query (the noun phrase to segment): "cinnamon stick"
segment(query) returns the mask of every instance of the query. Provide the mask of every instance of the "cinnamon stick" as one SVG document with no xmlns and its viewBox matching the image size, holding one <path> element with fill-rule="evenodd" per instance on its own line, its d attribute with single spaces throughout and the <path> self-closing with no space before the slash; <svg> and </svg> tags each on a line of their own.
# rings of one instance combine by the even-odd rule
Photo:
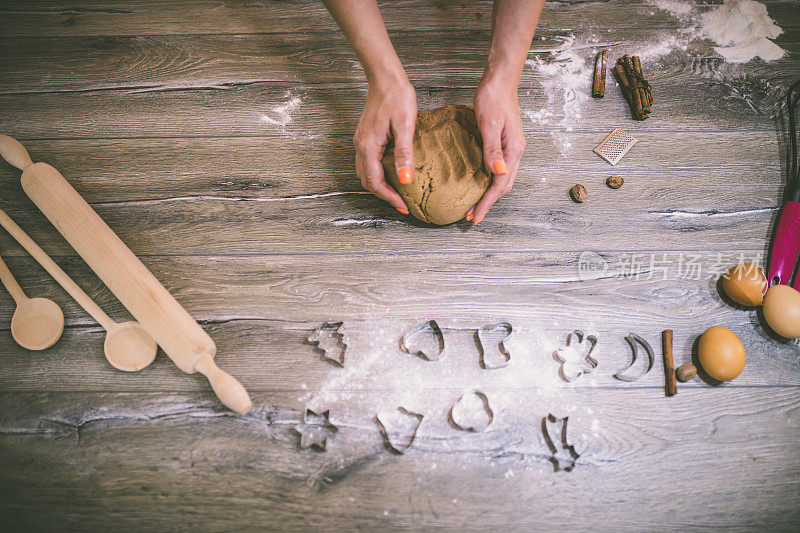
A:
<svg viewBox="0 0 800 533">
<path fill-rule="evenodd" d="M 666 396 L 673 396 L 677 394 L 676 376 L 675 372 L 673 354 L 673 331 L 668 329 L 662 332 L 662 344 L 666 383 L 665 388 Z"/>
<path fill-rule="evenodd" d="M 633 118 L 640 120 L 648 118 L 651 111 L 652 98 L 651 87 L 645 78 L 642 70 L 640 58 L 637 56 L 631 56 L 627 54 L 617 60 L 617 64 L 612 70 L 622 89 L 623 93 L 631 108 Z"/>
<path fill-rule="evenodd" d="M 607 60 L 610 51 L 606 49 L 597 54 L 594 70 L 592 92 L 592 96 L 596 98 L 603 98 L 605 91 L 606 80 Z"/>
</svg>

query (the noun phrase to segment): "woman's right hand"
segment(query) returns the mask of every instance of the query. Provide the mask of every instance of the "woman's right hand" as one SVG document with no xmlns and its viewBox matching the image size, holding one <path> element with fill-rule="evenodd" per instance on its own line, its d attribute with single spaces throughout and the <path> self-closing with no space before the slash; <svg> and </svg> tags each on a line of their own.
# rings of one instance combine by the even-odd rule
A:
<svg viewBox="0 0 800 533">
<path fill-rule="evenodd" d="M 407 206 L 396 190 L 386 182 L 381 160 L 390 137 L 394 139 L 395 164 L 400 183 L 412 183 L 414 163 L 413 152 L 413 141 L 417 112 L 416 92 L 403 73 L 403 79 L 396 81 L 384 81 L 370 83 L 367 99 L 354 136 L 354 142 L 356 153 L 356 172 L 364 188 L 368 191 L 391 204 L 401 213 L 408 214 Z"/>
</svg>

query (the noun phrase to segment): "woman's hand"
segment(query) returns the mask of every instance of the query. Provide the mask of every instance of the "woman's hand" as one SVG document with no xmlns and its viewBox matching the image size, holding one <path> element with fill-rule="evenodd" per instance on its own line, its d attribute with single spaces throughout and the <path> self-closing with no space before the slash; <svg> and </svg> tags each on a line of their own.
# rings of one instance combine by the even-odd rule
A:
<svg viewBox="0 0 800 533">
<path fill-rule="evenodd" d="M 407 206 L 398 193 L 386 182 L 381 161 L 386 146 L 391 136 L 394 138 L 395 164 L 400 183 L 412 183 L 414 163 L 413 154 L 413 141 L 417 112 L 416 93 L 403 73 L 402 80 L 392 81 L 383 80 L 370 84 L 367 99 L 354 136 L 354 143 L 356 151 L 356 172 L 364 188 L 368 191 L 391 204 L 401 213 L 408 214 Z"/>
<path fill-rule="evenodd" d="M 466 218 L 477 224 L 481 222 L 494 203 L 512 189 L 519 167 L 520 160 L 526 145 L 526 141 L 523 134 L 521 118 L 517 94 L 517 81 L 493 80 L 485 76 L 476 91 L 474 104 L 478 126 L 483 140 L 484 159 L 493 174 L 492 184 L 477 204 L 467 212 Z"/>
</svg>

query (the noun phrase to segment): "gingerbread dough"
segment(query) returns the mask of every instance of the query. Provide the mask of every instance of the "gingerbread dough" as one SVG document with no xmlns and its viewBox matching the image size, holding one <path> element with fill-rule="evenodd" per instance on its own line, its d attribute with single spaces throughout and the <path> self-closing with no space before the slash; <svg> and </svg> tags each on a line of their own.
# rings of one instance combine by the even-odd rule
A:
<svg viewBox="0 0 800 533">
<path fill-rule="evenodd" d="M 464 218 L 468 209 L 476 204 L 490 185 L 492 180 L 491 175 L 484 162 L 481 137 L 473 108 L 468 106 L 458 105 L 418 113 L 413 144 L 415 164 L 413 184 L 401 184 L 396 173 L 394 158 L 394 144 L 390 141 L 383 156 L 382 163 L 387 181 L 396 189 L 406 203 L 412 215 L 422 221 L 439 225 L 449 224 Z"/>
</svg>

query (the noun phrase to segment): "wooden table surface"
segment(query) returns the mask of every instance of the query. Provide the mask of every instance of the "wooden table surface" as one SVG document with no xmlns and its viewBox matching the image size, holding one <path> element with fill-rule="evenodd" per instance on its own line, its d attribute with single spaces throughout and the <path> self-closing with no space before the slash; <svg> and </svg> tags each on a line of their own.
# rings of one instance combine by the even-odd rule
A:
<svg viewBox="0 0 800 533">
<path fill-rule="evenodd" d="M 367 90 L 363 70 L 319 1 L 161 0 L 8 0 L 0 3 L 0 132 L 19 138 L 35 159 L 56 166 L 218 343 L 218 363 L 248 387 L 256 405 L 249 416 L 235 416 L 220 405 L 201 376 L 182 374 L 162 352 L 148 369 L 132 374 L 115 371 L 103 358 L 103 332 L 6 233 L 0 231 L 0 251 L 28 295 L 52 297 L 66 312 L 64 338 L 45 352 L 25 352 L 10 337 L 13 300 L 3 291 L 0 301 L 0 518 L 16 530 L 210 530 L 415 528 L 545 530 L 796 530 L 800 521 L 800 348 L 769 333 L 758 311 L 735 308 L 719 296 L 715 276 L 741 258 L 765 260 L 785 186 L 787 144 L 778 105 L 789 84 L 800 76 L 800 2 L 764 2 L 784 33 L 776 41 L 788 54 L 773 63 L 726 64 L 703 38 L 686 41 L 686 21 L 642 1 L 551 2 L 546 6 L 519 89 L 528 146 L 515 187 L 479 226 L 425 227 L 362 191 L 354 174 L 352 137 Z M 487 54 L 491 15 L 490 2 L 409 0 L 381 3 L 390 35 L 418 93 L 420 109 L 470 102 Z M 558 92 L 561 79 L 550 71 L 570 49 L 585 66 L 603 45 L 614 59 L 625 52 L 642 53 L 656 101 L 651 119 L 633 122 L 612 80 L 603 100 L 588 99 L 590 80 L 573 95 Z M 723 325 L 738 333 L 747 349 L 747 366 L 738 380 L 721 385 L 697 378 L 665 398 L 660 333 L 674 329 L 676 366 L 692 359 L 696 338 L 711 325 Z M 18 171 L 2 163 L 0 204 L 116 320 L 130 316 L 20 190 Z M 595 370 L 569 383 L 560 379 L 553 353 L 575 328 L 597 337 Z M 390 453 L 375 421 L 376 413 L 402 406 L 424 416 L 414 443 L 404 455 Z M 493 409 L 493 423 L 484 432 L 461 432 L 448 421 L 449 409 L 464 390 L 483 391 Z M 475 329 L 504 320 L 512 324 L 511 365 L 503 369 L 482 370 Z M 443 359 L 432 363 L 399 350 L 399 339 L 414 326 L 434 318 L 442 328 L 447 348 Z M 301 448 L 296 428 L 306 408 L 327 411 L 337 429 L 324 452 Z M 323 321 L 341 321 L 348 349 L 342 369 L 324 360 L 306 340 Z M 638 333 L 654 347 L 655 367 L 634 383 L 612 377 L 631 360 L 626 335 Z M 578 456 L 573 469 L 556 468 L 544 430 L 546 416 L 569 417 L 566 439 Z M 590 151 L 616 126 L 639 138 L 638 145 L 614 169 Z M 597 252 L 609 269 L 600 277 L 580 275 L 581 253 Z M 587 204 L 572 204 L 566 191 L 578 181 L 590 190 Z M 626 179 L 617 192 L 603 185 L 612 172 Z M 656 54 L 655 46 L 688 43 Z"/>
</svg>

